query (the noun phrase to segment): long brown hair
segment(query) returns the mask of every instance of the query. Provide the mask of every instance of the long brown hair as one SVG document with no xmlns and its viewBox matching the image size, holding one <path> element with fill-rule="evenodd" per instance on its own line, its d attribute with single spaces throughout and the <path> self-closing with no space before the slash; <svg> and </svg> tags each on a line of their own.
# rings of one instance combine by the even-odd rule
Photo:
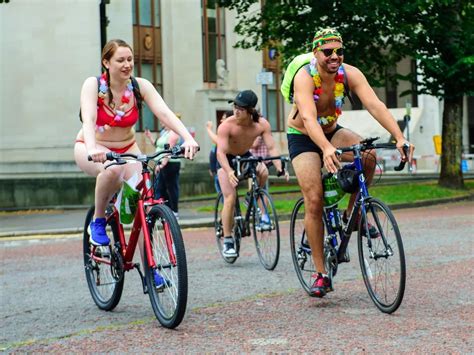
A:
<svg viewBox="0 0 474 355">
<path fill-rule="evenodd" d="M 251 115 L 253 122 L 258 122 L 260 117 L 260 115 L 258 111 L 254 108 L 250 107 L 251 108 L 246 108 L 247 112 Z"/>
<path fill-rule="evenodd" d="M 115 105 L 113 101 L 113 95 L 110 88 L 110 76 L 109 71 L 104 65 L 104 60 L 110 61 L 116 51 L 118 47 L 124 47 L 129 48 L 133 56 L 133 49 L 128 43 L 123 40 L 119 39 L 112 39 L 107 42 L 102 50 L 101 61 L 102 66 L 107 75 L 107 80 L 109 100 L 109 105 L 113 105 L 110 107 L 114 108 Z M 133 90 L 137 105 L 139 109 L 141 109 L 142 97 L 138 86 L 133 84 Z"/>
</svg>

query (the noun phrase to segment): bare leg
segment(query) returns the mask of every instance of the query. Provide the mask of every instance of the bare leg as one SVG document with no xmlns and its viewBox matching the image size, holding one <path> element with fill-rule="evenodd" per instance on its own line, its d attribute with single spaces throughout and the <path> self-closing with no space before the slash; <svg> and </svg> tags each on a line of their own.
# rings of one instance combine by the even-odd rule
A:
<svg viewBox="0 0 474 355">
<path fill-rule="evenodd" d="M 305 229 L 312 252 L 312 256 L 317 272 L 327 274 L 325 267 L 323 250 L 324 230 L 322 218 L 323 204 L 323 193 L 321 177 L 321 159 L 318 153 L 311 152 L 306 152 L 298 155 L 291 161 L 304 198 L 305 208 L 305 216 L 304 221 Z"/>
<path fill-rule="evenodd" d="M 76 163 L 80 169 L 89 175 L 97 177 L 95 189 L 95 213 L 94 218 L 103 218 L 105 215 L 105 209 L 113 195 L 115 193 L 119 190 L 123 179 L 128 179 L 136 173 L 140 174 L 141 165 L 135 163 L 118 166 L 114 166 L 107 169 L 104 169 L 107 163 L 103 164 L 91 162 L 87 160 L 87 151 L 84 143 L 78 141 L 75 145 L 74 152 Z M 135 144 L 126 152 L 140 153 L 137 145 Z M 98 148 L 109 153 L 109 149 L 101 145 L 97 145 Z"/>
<path fill-rule="evenodd" d="M 221 167 L 218 171 L 218 176 L 219 182 L 224 199 L 222 214 L 222 223 L 223 227 L 224 237 L 231 236 L 232 234 L 233 220 L 234 208 L 237 194 L 236 192 L 236 188 L 232 187 L 230 183 L 227 175 Z"/>
<path fill-rule="evenodd" d="M 260 162 L 257 166 L 257 177 L 258 183 L 261 188 L 264 188 L 268 179 L 269 173 L 268 169 L 264 163 Z"/>
</svg>

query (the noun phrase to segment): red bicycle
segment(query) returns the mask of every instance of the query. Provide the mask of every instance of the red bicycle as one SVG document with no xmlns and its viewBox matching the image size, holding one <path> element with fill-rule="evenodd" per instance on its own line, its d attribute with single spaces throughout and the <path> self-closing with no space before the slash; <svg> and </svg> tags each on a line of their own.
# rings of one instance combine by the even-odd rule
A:
<svg viewBox="0 0 474 355">
<path fill-rule="evenodd" d="M 116 307 L 121 298 L 124 282 L 124 272 L 136 268 L 141 278 L 144 293 L 149 295 L 150 300 L 154 313 L 160 324 L 167 328 L 174 328 L 178 326 L 184 317 L 187 303 L 187 291 L 188 285 L 186 255 L 180 227 L 170 208 L 165 205 L 163 199 L 155 200 L 153 196 L 152 181 L 150 177 L 149 162 L 156 158 L 161 159 L 167 156 L 175 157 L 182 157 L 181 147 L 177 146 L 170 149 L 166 149 L 151 155 L 120 154 L 113 152 L 107 153 L 107 160 L 116 161 L 107 166 L 126 164 L 126 160 L 139 161 L 142 165 L 142 179 L 136 187 L 140 194 L 128 243 L 125 237 L 124 228 L 119 219 L 119 212 L 111 201 L 106 211 L 107 231 L 112 241 L 110 246 L 96 246 L 90 243 L 90 235 L 89 226 L 94 214 L 94 206 L 89 209 L 85 222 L 83 240 L 83 248 L 85 272 L 89 290 L 96 305 L 102 310 L 111 311 Z M 142 258 L 144 269 L 144 275 L 139 264 L 132 261 L 141 234 L 143 234 L 143 249 Z"/>
</svg>

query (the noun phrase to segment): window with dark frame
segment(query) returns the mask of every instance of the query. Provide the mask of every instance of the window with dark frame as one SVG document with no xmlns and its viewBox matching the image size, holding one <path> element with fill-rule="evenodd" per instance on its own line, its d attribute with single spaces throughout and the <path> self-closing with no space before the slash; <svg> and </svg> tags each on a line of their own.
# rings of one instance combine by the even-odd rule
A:
<svg viewBox="0 0 474 355">
<path fill-rule="evenodd" d="M 202 18 L 203 44 L 203 81 L 209 83 L 216 83 L 217 79 L 216 68 L 215 64 L 217 59 L 222 59 L 226 62 L 226 50 L 225 17 L 225 8 L 219 7 L 215 0 L 201 0 Z"/>
<path fill-rule="evenodd" d="M 280 87 L 282 78 L 279 60 L 275 48 L 263 49 L 263 67 L 267 72 L 272 72 L 273 78 L 273 85 L 266 85 L 266 92 L 267 100 L 266 107 L 267 117 L 265 117 L 270 123 L 272 131 L 281 132 L 285 130 L 284 103 L 279 89 Z"/>
<path fill-rule="evenodd" d="M 163 95 L 162 68 L 162 51 L 161 28 L 161 0 L 132 0 L 133 39 L 135 70 L 135 75 L 146 79 L 150 81 L 161 95 Z M 153 131 L 159 131 L 158 121 L 146 104 L 143 104 L 141 116 L 135 127 L 136 131 L 143 131 L 146 129 Z"/>
</svg>

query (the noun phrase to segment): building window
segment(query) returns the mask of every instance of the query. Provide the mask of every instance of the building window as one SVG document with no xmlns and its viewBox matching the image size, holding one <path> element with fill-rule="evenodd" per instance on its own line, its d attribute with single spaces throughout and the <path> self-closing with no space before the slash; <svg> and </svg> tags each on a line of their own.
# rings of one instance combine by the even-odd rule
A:
<svg viewBox="0 0 474 355">
<path fill-rule="evenodd" d="M 135 70 L 135 75 L 141 77 L 145 78 L 150 81 L 161 95 L 163 95 L 162 70 L 162 53 L 160 0 L 132 0 L 133 32 L 133 39 Z M 154 131 L 159 131 L 158 122 L 148 107 L 144 103 L 140 119 L 135 126 L 136 131 L 143 131 L 147 129 Z"/>
<path fill-rule="evenodd" d="M 282 77 L 281 76 L 280 65 L 276 51 L 272 48 L 263 50 L 263 66 L 266 71 L 272 73 L 273 77 L 272 84 L 264 86 L 266 93 L 266 102 L 262 102 L 262 113 L 267 116 L 266 118 L 270 123 L 272 131 L 280 132 L 285 130 L 284 103 L 279 89 L 281 84 Z"/>
<path fill-rule="evenodd" d="M 203 46 L 203 64 L 204 82 L 208 82 L 215 83 L 217 80 L 216 68 L 215 64 L 217 59 L 222 59 L 226 62 L 225 27 L 225 15 L 224 8 L 220 7 L 216 4 L 216 0 L 201 0 L 202 14 Z"/>
</svg>

